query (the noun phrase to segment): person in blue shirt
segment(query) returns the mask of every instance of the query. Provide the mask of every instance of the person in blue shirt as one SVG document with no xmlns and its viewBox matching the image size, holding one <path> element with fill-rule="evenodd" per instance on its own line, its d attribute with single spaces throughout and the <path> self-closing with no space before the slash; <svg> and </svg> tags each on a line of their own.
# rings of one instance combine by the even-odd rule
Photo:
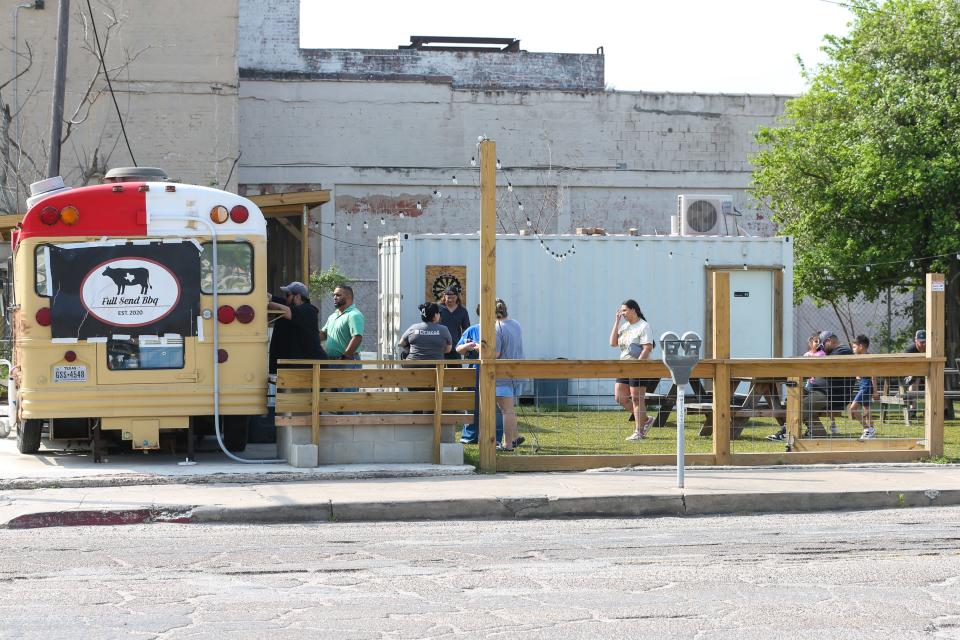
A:
<svg viewBox="0 0 960 640">
<path fill-rule="evenodd" d="M 479 323 L 470 326 L 465 330 L 454 349 L 466 360 L 479 360 L 480 328 Z M 465 425 L 461 433 L 461 444 L 478 444 L 478 426 L 472 423 Z M 503 415 L 498 405 L 496 411 L 496 439 L 498 443 L 503 439 Z M 479 318 L 481 308 L 477 305 L 476 312 Z M 477 364 L 472 364 L 472 368 L 477 368 Z"/>
</svg>

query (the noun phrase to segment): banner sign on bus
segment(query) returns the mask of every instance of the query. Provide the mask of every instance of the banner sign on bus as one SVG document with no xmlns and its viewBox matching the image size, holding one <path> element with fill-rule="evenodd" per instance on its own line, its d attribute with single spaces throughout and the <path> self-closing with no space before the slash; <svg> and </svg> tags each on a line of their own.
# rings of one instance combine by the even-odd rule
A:
<svg viewBox="0 0 960 640">
<path fill-rule="evenodd" d="M 132 336 L 174 333 L 184 336 L 196 336 L 196 319 L 200 312 L 200 251 L 194 243 L 184 242 L 71 247 L 65 246 L 50 246 L 50 260 L 52 333 L 54 338 L 78 338 L 108 337 L 119 334 Z"/>
</svg>

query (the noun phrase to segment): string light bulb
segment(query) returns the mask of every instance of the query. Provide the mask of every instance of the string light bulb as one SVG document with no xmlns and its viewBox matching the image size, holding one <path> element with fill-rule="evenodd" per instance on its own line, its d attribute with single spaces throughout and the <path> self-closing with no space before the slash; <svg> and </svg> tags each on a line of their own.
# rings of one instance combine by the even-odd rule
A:
<svg viewBox="0 0 960 640">
<path fill-rule="evenodd" d="M 352 230 L 352 226 L 350 222 L 346 223 L 346 229 L 347 231 L 351 231 Z"/>
<path fill-rule="evenodd" d="M 405 218 L 405 212 L 401 210 L 399 213 L 399 218 Z"/>
<path fill-rule="evenodd" d="M 871 271 L 871 267 L 870 265 L 866 265 L 865 268 L 866 271 L 869 272 Z"/>
<path fill-rule="evenodd" d="M 434 190 L 433 193 L 433 197 L 438 199 L 442 197 L 442 193 L 438 190 Z"/>
<path fill-rule="evenodd" d="M 380 224 L 383 226 L 385 226 L 385 219 L 382 215 L 380 219 Z"/>
<path fill-rule="evenodd" d="M 456 175 L 453 175 L 451 178 L 452 184 L 456 185 L 458 182 Z"/>
<path fill-rule="evenodd" d="M 364 230 L 367 230 L 369 227 L 368 222 L 365 220 L 364 219 L 363 226 Z"/>
<path fill-rule="evenodd" d="M 915 264 L 913 260 L 911 260 L 909 261 L 909 265 L 912 269 L 915 265 Z"/>
<path fill-rule="evenodd" d="M 512 183 L 508 181 L 507 186 L 508 193 L 509 192 L 513 192 L 513 187 Z"/>
<path fill-rule="evenodd" d="M 503 167 L 502 166 L 501 162 L 498 157 L 496 160 L 496 169 L 499 170 Z"/>
<path fill-rule="evenodd" d="M 518 208 L 520 212 L 524 211 L 524 207 L 522 203 L 518 201 Z"/>
<path fill-rule="evenodd" d="M 472 167 L 476 167 L 476 161 L 475 157 L 471 157 L 470 162 L 470 166 Z"/>
<path fill-rule="evenodd" d="M 529 228 L 530 227 L 532 226 L 532 222 L 530 218 L 528 216 L 526 219 L 526 224 Z"/>
<path fill-rule="evenodd" d="M 416 205 L 417 210 L 422 210 L 423 208 L 423 206 L 421 202 L 417 200 Z"/>
</svg>

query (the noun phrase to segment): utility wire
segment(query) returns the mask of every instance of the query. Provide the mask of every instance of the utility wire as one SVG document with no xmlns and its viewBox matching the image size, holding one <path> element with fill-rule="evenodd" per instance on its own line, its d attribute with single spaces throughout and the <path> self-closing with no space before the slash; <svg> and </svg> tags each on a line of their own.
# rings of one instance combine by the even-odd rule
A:
<svg viewBox="0 0 960 640">
<path fill-rule="evenodd" d="M 309 232 L 318 236 L 348 245 L 365 247 L 376 248 L 379 246 L 375 245 L 361 243 L 357 243 L 339 239 L 335 237 L 326 235 L 319 231 L 312 229 L 307 228 Z"/>
<path fill-rule="evenodd" d="M 101 64 L 117 114 L 124 140 L 134 166 L 138 166 L 133 153 L 125 128 L 124 122 L 115 95 L 110 77 L 105 64 L 104 54 L 99 39 L 94 16 L 90 0 L 86 0 L 87 7 L 89 12 Z"/>
</svg>

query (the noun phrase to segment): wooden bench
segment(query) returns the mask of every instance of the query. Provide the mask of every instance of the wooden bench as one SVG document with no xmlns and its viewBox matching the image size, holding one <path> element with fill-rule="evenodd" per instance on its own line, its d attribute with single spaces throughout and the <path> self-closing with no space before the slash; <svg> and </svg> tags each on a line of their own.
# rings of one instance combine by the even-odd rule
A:
<svg viewBox="0 0 960 640">
<path fill-rule="evenodd" d="M 305 361 L 281 361 L 277 372 L 276 423 L 283 433 L 278 433 L 278 446 L 287 459 L 316 456 L 318 463 L 340 464 L 353 463 L 462 463 L 462 446 L 454 442 L 454 425 L 473 420 L 467 413 L 475 409 L 476 370 L 449 366 L 443 361 L 421 361 L 415 369 L 407 362 L 405 367 L 398 361 L 366 361 L 363 368 L 338 369 L 344 363 L 335 361 L 309 361 L 309 368 L 301 368 Z M 300 453 L 296 448 L 304 445 L 315 447 Z M 444 387 L 465 388 L 469 390 L 448 390 Z"/>
</svg>

